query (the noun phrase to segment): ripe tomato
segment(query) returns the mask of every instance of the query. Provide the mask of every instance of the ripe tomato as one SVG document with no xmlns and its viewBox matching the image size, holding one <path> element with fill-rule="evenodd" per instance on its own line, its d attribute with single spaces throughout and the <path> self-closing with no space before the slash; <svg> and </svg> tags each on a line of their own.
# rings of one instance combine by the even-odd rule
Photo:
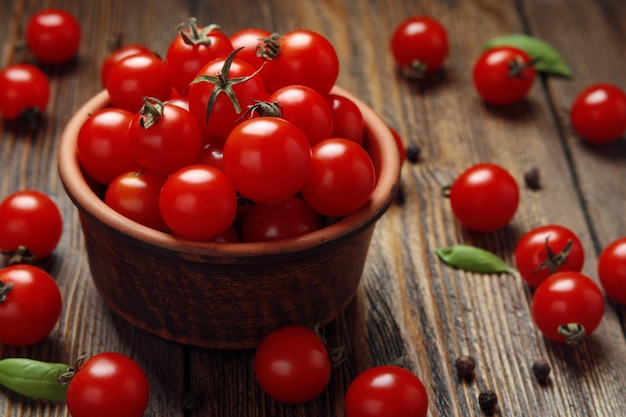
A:
<svg viewBox="0 0 626 417">
<path fill-rule="evenodd" d="M 167 175 L 194 162 L 200 153 L 202 146 L 202 135 L 200 127 L 194 116 L 188 111 L 181 107 L 149 98 L 144 98 L 144 105 L 140 112 L 136 113 L 130 124 L 128 135 L 132 147 L 139 163 L 144 168 L 162 174 Z"/>
<path fill-rule="evenodd" d="M 144 415 L 149 399 L 149 384 L 145 374 L 136 362 L 124 355 L 112 352 L 103 352 L 90 357 L 76 372 L 69 384 L 66 397 L 66 404 L 71 417 L 140 417 Z"/>
<path fill-rule="evenodd" d="M 626 236 L 612 242 L 603 249 L 598 260 L 598 275 L 600 282 L 608 296 L 614 300 L 622 304 L 626 304 Z"/>
<path fill-rule="evenodd" d="M 326 346 L 317 333 L 309 328 L 302 326 L 286 326 L 277 329 L 268 334 L 261 342 L 256 351 L 254 359 L 254 369 L 256 378 L 260 386 L 266 394 L 280 402 L 294 404 L 304 403 L 313 400 L 322 393 L 330 381 L 332 364 Z"/>
<path fill-rule="evenodd" d="M 178 35 L 171 41 L 166 54 L 165 61 L 172 86 L 182 95 L 187 95 L 187 87 L 204 65 L 218 58 L 226 58 L 234 49 L 228 37 L 221 32 L 218 26 L 214 25 L 203 27 L 198 27 L 195 18 L 189 18 L 189 29 L 180 28 Z"/>
<path fill-rule="evenodd" d="M 223 143 L 211 143 L 204 146 L 195 162 L 197 164 L 203 164 L 215 167 L 224 172 L 223 155 Z"/>
<path fill-rule="evenodd" d="M 81 39 L 81 29 L 80 24 L 74 16 L 65 10 L 54 8 L 48 8 L 38 12 L 31 16 L 27 23 L 25 34 L 26 44 L 28 48 L 36 59 L 41 62 L 47 64 L 60 64 L 72 58 L 77 52 L 79 48 Z"/>
<path fill-rule="evenodd" d="M 46 111 L 50 94 L 50 85 L 47 76 L 38 68 L 29 64 L 12 64 L 0 70 L 0 115 L 7 120 L 14 120 L 23 115 L 28 115 L 34 113 L 35 117 Z"/>
<path fill-rule="evenodd" d="M 467 229 L 478 232 L 488 232 L 496 230 L 508 224 L 515 214 L 519 201 L 519 188 L 514 178 L 504 169 L 497 165 L 490 163 L 479 163 L 465 170 L 452 184 L 449 195 L 452 211 L 459 222 Z"/>
<path fill-rule="evenodd" d="M 533 318 L 539 329 L 547 338 L 559 342 L 571 344 L 579 343 L 582 338 L 591 335 L 600 323 L 604 313 L 604 297 L 598 285 L 590 278 L 578 272 L 565 271 L 555 273 L 542 282 L 537 288 L 533 296 L 531 308 Z"/>
<path fill-rule="evenodd" d="M 0 343 L 16 346 L 28 346 L 40 342 L 50 334 L 59 319 L 62 307 L 62 299 L 57 284 L 49 274 L 43 270 L 30 264 L 17 264 L 0 269 L 0 324 Z"/>
<path fill-rule="evenodd" d="M 271 204 L 284 201 L 295 195 L 302 187 L 309 176 L 311 161 L 311 149 L 308 138 L 298 127 L 283 119 L 275 117 L 259 117 L 243 121 L 232 130 L 224 145 L 223 154 L 224 171 L 232 181 L 237 190 L 244 197 L 258 203 Z"/>
<path fill-rule="evenodd" d="M 247 211 L 241 225 L 242 235 L 242 240 L 249 242 L 270 241 L 283 239 L 297 236 L 320 229 L 323 225 L 320 216 L 300 198 L 294 197 L 284 202 L 270 205 L 256 204 L 251 206 Z"/>
<path fill-rule="evenodd" d="M 54 251 L 61 237 L 63 229 L 63 220 L 60 212 L 54 201 L 44 193 L 33 190 L 22 190 L 7 196 L 0 204 L 0 251 L 7 252 L 17 251 L 21 247 L 26 247 L 38 260 L 47 257 Z"/>
<path fill-rule="evenodd" d="M 235 218 L 237 210 L 237 197 L 235 189 L 227 176 L 216 168 L 205 165 L 190 165 L 179 170 L 170 175 L 163 185 L 159 199 L 159 206 L 162 218 L 173 233 L 185 238 L 197 240 L 208 240 L 226 231 L 232 224 Z"/>
<path fill-rule="evenodd" d="M 108 54 L 102 63 L 100 71 L 101 83 L 103 87 L 106 87 L 106 82 L 111 69 L 116 63 L 129 56 L 141 54 L 150 54 L 154 52 L 151 49 L 144 45 L 140 44 L 128 44 L 117 49 Z"/>
<path fill-rule="evenodd" d="M 269 38 L 271 34 L 270 32 L 263 29 L 255 28 L 249 27 L 251 28 L 245 28 L 230 35 L 229 39 L 234 49 L 244 48 L 238 53 L 238 58 L 244 60 L 256 69 L 260 68 L 264 64 L 265 60 L 257 55 L 257 47 L 262 46 L 263 39 Z"/>
<path fill-rule="evenodd" d="M 521 49 L 508 46 L 502 46 L 489 49 L 482 53 L 475 63 L 473 70 L 473 82 L 478 93 L 487 103 L 498 106 L 509 105 L 521 100 L 527 95 L 535 80 L 536 72 L 529 55 Z"/>
<path fill-rule="evenodd" d="M 328 137 L 343 138 L 352 140 L 361 145 L 363 144 L 364 122 L 362 114 L 358 106 L 351 100 L 344 96 L 333 94 L 328 94 L 326 98 L 333 115 L 333 129 Z"/>
<path fill-rule="evenodd" d="M 279 89 L 270 95 L 267 101 L 271 103 L 276 102 L 282 109 L 282 117 L 302 130 L 309 139 L 312 146 L 324 139 L 329 138 L 333 128 L 333 114 L 324 96 L 309 87 L 301 85 L 290 85 Z"/>
<path fill-rule="evenodd" d="M 447 33 L 444 27 L 435 19 L 423 16 L 413 16 L 402 21 L 395 29 L 391 39 L 391 51 L 397 65 L 405 76 L 409 78 L 421 78 L 438 70 L 443 64 L 448 54 L 449 47 Z"/>
<path fill-rule="evenodd" d="M 145 53 L 128 56 L 112 66 L 106 81 L 106 88 L 109 92 L 111 104 L 115 107 L 127 110 L 134 113 L 140 110 L 143 104 L 143 97 L 152 97 L 164 101 L 171 96 L 172 88 L 165 63 L 159 57 L 152 53 Z"/>
<path fill-rule="evenodd" d="M 331 138 L 320 142 L 312 148 L 311 172 L 302 190 L 302 194 L 305 200 L 314 210 L 323 215 L 331 217 L 341 217 L 352 213 L 366 204 L 374 188 L 376 180 L 375 168 L 371 159 L 365 150 L 355 142 L 341 138 Z"/>
<path fill-rule="evenodd" d="M 569 229 L 559 225 L 552 224 L 535 228 L 527 232 L 517 243 L 515 253 L 516 266 L 522 278 L 532 287 L 536 287 L 544 280 L 555 272 L 568 271 L 581 272 L 584 262 L 584 250 L 580 241 L 576 234 Z"/>
<path fill-rule="evenodd" d="M 111 181 L 107 188 L 104 198 L 104 202 L 110 207 L 122 215 L 138 223 L 156 230 L 167 232 L 168 230 L 161 216 L 159 208 L 159 197 L 160 191 L 166 179 L 166 176 L 155 172 L 145 171 L 133 171 L 121 175 Z"/>
<path fill-rule="evenodd" d="M 576 133 L 589 142 L 600 144 L 612 142 L 620 138 L 626 130 L 626 93 L 615 85 L 603 83 L 589 86 L 579 93 L 573 104 L 569 114 L 572 127 Z"/>
<path fill-rule="evenodd" d="M 328 94 L 335 83 L 339 72 L 339 60 L 333 45 L 323 36 L 318 33 L 309 30 L 299 29 L 287 33 L 282 36 L 275 34 L 265 41 L 267 46 L 263 47 L 264 57 L 267 61 L 261 73 L 269 92 L 273 92 L 288 85 L 305 85 L 323 94 Z"/>
<path fill-rule="evenodd" d="M 420 379 L 411 372 L 406 369 L 395 366 L 376 366 L 361 373 L 352 381 L 347 390 L 345 400 L 345 411 L 346 417 L 426 417 L 428 409 L 428 397 L 426 389 Z"/>
</svg>

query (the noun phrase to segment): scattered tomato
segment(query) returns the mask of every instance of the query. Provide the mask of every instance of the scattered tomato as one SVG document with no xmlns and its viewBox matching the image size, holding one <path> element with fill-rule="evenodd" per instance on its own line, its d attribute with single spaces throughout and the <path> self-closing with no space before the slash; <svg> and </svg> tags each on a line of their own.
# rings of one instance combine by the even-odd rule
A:
<svg viewBox="0 0 626 417">
<path fill-rule="evenodd" d="M 598 260 L 598 276 L 601 284 L 608 296 L 614 300 L 622 304 L 626 304 L 626 237 L 622 237 L 612 242 L 603 249 Z"/>
</svg>

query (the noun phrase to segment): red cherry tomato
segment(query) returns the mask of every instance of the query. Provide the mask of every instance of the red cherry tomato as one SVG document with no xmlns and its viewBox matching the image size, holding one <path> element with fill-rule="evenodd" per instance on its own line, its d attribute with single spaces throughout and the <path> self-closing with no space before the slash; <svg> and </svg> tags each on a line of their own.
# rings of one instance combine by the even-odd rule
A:
<svg viewBox="0 0 626 417">
<path fill-rule="evenodd" d="M 90 178 L 98 182 L 106 185 L 118 176 L 126 172 L 139 170 L 140 166 L 128 136 L 129 126 L 134 114 L 126 110 L 108 107 L 99 110 L 89 116 L 80 128 L 77 138 L 77 156 L 81 166 Z"/>
<path fill-rule="evenodd" d="M 101 78 L 101 83 L 103 87 L 106 87 L 106 82 L 111 69 L 116 63 L 127 57 L 140 54 L 153 54 L 152 50 L 146 46 L 141 44 L 128 44 L 113 51 L 106 57 L 101 66 L 100 74 Z"/>
<path fill-rule="evenodd" d="M 460 175 L 452 184 L 449 195 L 452 211 L 459 222 L 467 229 L 478 232 L 488 232 L 496 230 L 508 224 L 515 214 L 519 201 L 519 188 L 514 178 L 504 169 L 497 165 L 490 163 L 480 163 L 469 168 Z"/>
<path fill-rule="evenodd" d="M 195 162 L 197 164 L 203 164 L 215 167 L 224 172 L 223 155 L 223 143 L 211 143 L 204 146 Z"/>
<path fill-rule="evenodd" d="M 41 269 L 29 264 L 17 264 L 0 269 L 0 330 L 0 343 L 16 346 L 28 346 L 40 342 L 50 334 L 59 319 L 62 307 L 62 301 L 60 292 L 56 283 L 48 273 Z"/>
<path fill-rule="evenodd" d="M 103 352 L 90 357 L 78 370 L 69 383 L 66 399 L 66 403 L 69 413 L 73 417 L 143 417 L 149 400 L 149 384 L 145 374 L 136 362 L 124 355 L 112 352 Z"/>
<path fill-rule="evenodd" d="M 287 200 L 296 194 L 302 187 L 309 176 L 311 161 L 311 149 L 308 138 L 298 127 L 283 119 L 275 117 L 260 117 L 246 120 L 234 128 L 224 144 L 223 155 L 224 171 L 232 181 L 239 193 L 246 198 L 258 203 L 271 204 Z"/>
<path fill-rule="evenodd" d="M 395 366 L 376 366 L 361 373 L 352 381 L 347 390 L 345 400 L 345 411 L 346 417 L 426 417 L 428 409 L 428 397 L 426 389 L 420 379 L 408 370 Z"/>
<path fill-rule="evenodd" d="M 159 208 L 159 199 L 160 191 L 166 179 L 166 176 L 158 173 L 147 171 L 133 171 L 121 175 L 115 178 L 108 186 L 104 198 L 104 202 L 115 211 L 132 220 L 145 226 L 158 230 L 166 232 L 168 229 L 161 216 Z"/>
<path fill-rule="evenodd" d="M 75 56 L 79 48 L 81 39 L 81 29 L 80 24 L 74 16 L 68 12 L 64 10 L 56 8 L 47 8 L 36 13 L 28 20 L 25 33 L 26 45 L 36 59 L 41 62 L 47 64 L 59 64 L 64 62 Z"/>
<path fill-rule="evenodd" d="M 287 33 L 282 36 L 273 36 L 273 47 L 280 52 L 276 54 L 266 54 L 267 61 L 261 73 L 268 91 L 272 92 L 289 85 L 305 85 L 323 94 L 329 93 L 336 81 L 339 71 L 339 60 L 333 45 L 325 37 L 318 33 L 309 30 L 299 29 Z"/>
<path fill-rule="evenodd" d="M 54 251 L 61 237 L 63 229 L 63 220 L 60 212 L 55 202 L 44 193 L 33 190 L 24 190 L 13 193 L 5 198 L 0 204 L 0 251 L 7 252 L 17 251 L 21 247 L 26 247 L 38 260 L 47 257 Z"/>
<path fill-rule="evenodd" d="M 241 225 L 242 233 L 242 240 L 249 242 L 270 241 L 283 239 L 298 236 L 320 229 L 323 225 L 320 216 L 300 198 L 296 197 L 292 198 L 284 202 L 271 205 L 266 205 L 258 204 L 252 205 L 246 213 Z"/>
<path fill-rule="evenodd" d="M 420 78 L 427 74 L 434 73 L 442 66 L 448 54 L 449 47 L 447 33 L 444 27 L 435 19 L 423 16 L 414 16 L 402 21 L 395 29 L 391 39 L 391 51 L 397 65 L 402 71 L 404 75 L 410 78 Z"/>
<path fill-rule="evenodd" d="M 302 194 L 305 200 L 314 210 L 323 215 L 333 217 L 341 217 L 351 214 L 366 204 L 374 188 L 376 179 L 375 169 L 371 159 L 365 150 L 355 142 L 341 138 L 331 138 L 320 142 L 312 148 L 311 173 L 302 190 Z"/>
<path fill-rule="evenodd" d="M 489 49 L 482 53 L 475 63 L 473 70 L 473 79 L 474 85 L 479 94 L 487 103 L 498 106 L 510 105 L 523 99 L 528 93 L 534 82 L 536 74 L 534 67 L 528 54 L 520 49 L 508 46 L 502 46 Z"/>
<path fill-rule="evenodd" d="M 626 130 L 626 93 L 615 85 L 603 83 L 591 85 L 580 92 L 573 104 L 569 114 L 571 124 L 575 132 L 588 142 L 599 144 L 609 143 L 620 138 Z"/>
<path fill-rule="evenodd" d="M 214 167 L 203 165 L 191 165 L 175 172 L 169 176 L 162 188 L 159 199 L 159 206 L 162 218 L 173 233 L 185 238 L 197 240 L 209 240 L 225 232 L 232 224 L 235 218 L 237 210 L 237 197 L 235 189 L 227 176 L 222 172 Z"/>
<path fill-rule="evenodd" d="M 321 394 L 329 383 L 331 375 L 331 363 L 327 348 L 317 333 L 307 327 L 299 326 L 285 326 L 271 332 L 260 343 L 254 356 L 254 368 L 256 379 L 265 393 L 280 402 L 294 404 L 304 403 L 313 400 Z"/>
<path fill-rule="evenodd" d="M 38 68 L 29 64 L 12 64 L 0 70 L 0 115 L 7 120 L 15 120 L 21 115 L 34 112 L 36 117 L 37 114 L 44 113 L 47 107 L 50 94 L 50 85 L 47 76 Z"/>
<path fill-rule="evenodd" d="M 579 343 L 581 339 L 592 334 L 600 323 L 604 313 L 604 297 L 598 285 L 590 278 L 578 272 L 565 271 L 555 273 L 543 281 L 537 288 L 533 296 L 531 308 L 533 318 L 540 331 L 548 338 L 557 342 L 573 344 Z"/>
<path fill-rule="evenodd" d="M 536 287 L 544 280 L 555 272 L 568 271 L 580 272 L 584 264 L 584 250 L 580 241 L 574 232 L 562 226 L 553 224 L 535 228 L 527 232 L 517 243 L 515 253 L 516 266 L 522 278 L 532 287 Z"/>
<path fill-rule="evenodd" d="M 271 34 L 270 32 L 263 29 L 255 28 L 245 28 L 230 35 L 229 39 L 234 49 L 244 48 L 238 54 L 238 58 L 244 60 L 256 69 L 260 68 L 264 64 L 265 60 L 258 56 L 256 52 L 257 48 L 263 43 L 263 39 L 269 38 Z"/>
<path fill-rule="evenodd" d="M 332 112 L 333 118 L 333 127 L 332 131 L 328 137 L 340 138 L 344 138 L 352 140 L 362 146 L 363 141 L 364 127 L 364 122 L 362 114 L 358 106 L 351 100 L 344 96 L 333 94 L 327 94 L 327 101 Z"/>
<path fill-rule="evenodd" d="M 608 296 L 614 300 L 622 304 L 626 304 L 626 237 L 622 237 L 612 242 L 603 249 L 598 260 L 598 276 L 601 284 Z"/>
</svg>

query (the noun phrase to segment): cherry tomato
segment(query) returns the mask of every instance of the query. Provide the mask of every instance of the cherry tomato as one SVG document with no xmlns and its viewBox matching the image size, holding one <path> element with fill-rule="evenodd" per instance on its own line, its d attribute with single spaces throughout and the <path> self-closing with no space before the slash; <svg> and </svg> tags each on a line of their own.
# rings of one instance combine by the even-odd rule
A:
<svg viewBox="0 0 626 417">
<path fill-rule="evenodd" d="M 426 389 L 420 379 L 411 372 L 406 369 L 395 366 L 377 366 L 366 370 L 358 375 L 348 387 L 345 399 L 345 411 L 346 417 L 426 417 L 428 409 L 428 397 Z"/>
<path fill-rule="evenodd" d="M 33 190 L 22 190 L 7 196 L 0 204 L 0 250 L 4 252 L 11 252 L 16 251 L 23 246 L 33 254 L 35 258 L 40 259 L 47 257 L 54 251 L 61 237 L 63 229 L 63 220 L 60 212 L 55 202 L 44 193 Z"/>
<path fill-rule="evenodd" d="M 223 155 L 224 171 L 232 181 L 239 193 L 246 198 L 258 203 L 271 204 L 284 201 L 295 195 L 302 187 L 309 176 L 311 161 L 311 149 L 308 138 L 298 127 L 283 119 L 275 117 L 260 117 L 246 120 L 234 128 L 224 144 Z"/>
<path fill-rule="evenodd" d="M 600 323 L 604 313 L 604 297 L 598 285 L 590 278 L 578 272 L 564 271 L 555 273 L 544 280 L 537 288 L 533 296 L 531 308 L 533 318 L 540 331 L 548 338 L 558 342 L 572 344 L 580 343 L 581 339 L 592 334 Z"/>
<path fill-rule="evenodd" d="M 7 120 L 15 120 L 21 115 L 28 113 L 34 113 L 35 116 L 44 113 L 47 107 L 50 94 L 50 85 L 47 76 L 38 68 L 29 64 L 12 64 L 0 70 L 0 115 Z"/>
<path fill-rule="evenodd" d="M 171 96 L 172 88 L 165 63 L 159 57 L 152 53 L 145 53 L 128 56 L 115 63 L 110 70 L 106 83 L 106 88 L 109 92 L 111 104 L 115 107 L 127 110 L 134 113 L 139 111 L 143 104 L 143 97 L 151 97 L 164 101 Z"/>
<path fill-rule="evenodd" d="M 611 84 L 603 83 L 589 86 L 579 93 L 573 104 L 569 114 L 571 124 L 575 132 L 590 143 L 602 144 L 612 142 L 620 138 L 626 130 L 626 93 L 616 86 Z"/>
<path fill-rule="evenodd" d="M 246 213 L 241 225 L 243 241 L 253 242 L 278 240 L 297 236 L 320 229 L 323 225 L 320 216 L 300 198 L 294 197 L 284 202 L 271 205 L 256 204 L 251 206 Z"/>
<path fill-rule="evenodd" d="M 28 346 L 40 342 L 50 334 L 59 319 L 62 307 L 62 299 L 57 284 L 49 274 L 43 270 L 30 264 L 17 264 L 0 269 L 0 324 L 0 343 L 16 346 Z"/>
<path fill-rule="evenodd" d="M 151 49 L 144 45 L 140 44 L 128 44 L 117 49 L 108 54 L 102 63 L 100 71 L 101 83 L 103 87 L 106 87 L 106 82 L 111 69 L 116 63 L 127 57 L 140 54 L 150 54 L 154 52 Z"/>
<path fill-rule="evenodd" d="M 528 54 L 520 49 L 508 46 L 502 46 L 489 49 L 482 53 L 475 63 L 473 70 L 473 83 L 478 93 L 487 103 L 498 106 L 510 105 L 521 100 L 527 95 L 535 80 L 536 72 Z"/>
<path fill-rule="evenodd" d="M 106 185 L 118 176 L 126 172 L 138 170 L 140 166 L 128 135 L 129 127 L 134 114 L 126 110 L 108 107 L 99 110 L 89 116 L 80 128 L 77 138 L 77 156 L 81 166 L 90 178 L 98 182 Z"/>
<path fill-rule="evenodd" d="M 303 326 L 286 326 L 277 329 L 268 334 L 261 342 L 256 351 L 254 359 L 254 368 L 256 379 L 265 393 L 280 402 L 294 404 L 304 403 L 313 400 L 321 394 L 329 383 L 331 375 L 331 362 L 326 346 L 317 333 L 311 329 Z"/>
<path fill-rule="evenodd" d="M 326 98 L 333 115 L 333 127 L 332 131 L 328 137 L 343 138 L 352 140 L 361 145 L 363 144 L 364 122 L 362 114 L 358 106 L 351 100 L 344 96 L 333 94 L 328 94 Z"/>
<path fill-rule="evenodd" d="M 282 36 L 278 35 L 272 35 L 270 40 L 266 41 L 272 46 L 263 48 L 265 52 L 264 57 L 267 61 L 261 73 L 269 92 L 273 92 L 288 85 L 305 85 L 323 94 L 328 94 L 336 81 L 339 71 L 339 59 L 333 46 L 324 36 L 310 30 L 298 29 L 287 33 Z"/>
<path fill-rule="evenodd" d="M 277 102 L 282 110 L 282 117 L 295 125 L 302 130 L 309 139 L 312 146 L 324 139 L 329 138 L 333 128 L 333 114 L 324 96 L 309 87 L 301 85 L 290 85 L 279 89 L 270 95 L 267 101 L 271 103 Z"/>
<path fill-rule="evenodd" d="M 496 230 L 508 224 L 515 214 L 519 201 L 519 188 L 515 180 L 506 170 L 499 166 L 491 163 L 479 163 L 469 168 L 460 175 L 452 184 L 449 195 L 452 211 L 459 222 L 467 229 L 478 232 L 488 232 Z"/>
<path fill-rule="evenodd" d="M 165 61 L 172 86 L 182 95 L 187 95 L 187 88 L 196 75 L 207 63 L 219 58 L 225 58 L 233 51 L 233 47 L 227 36 L 223 34 L 216 25 L 210 25 L 206 27 L 198 27 L 195 18 L 190 18 L 189 23 L 189 28 L 179 30 L 179 34 L 171 41 L 166 54 Z"/>
<path fill-rule="evenodd" d="M 66 398 L 66 403 L 69 413 L 73 417 L 143 417 L 149 400 L 149 384 L 145 374 L 136 362 L 124 355 L 113 352 L 103 352 L 90 357 L 78 370 L 69 383 Z"/>
<path fill-rule="evenodd" d="M 197 240 L 209 240 L 226 231 L 232 224 L 235 218 L 237 210 L 237 197 L 235 189 L 227 176 L 216 168 L 205 165 L 191 165 L 177 171 L 170 175 L 163 185 L 159 199 L 159 206 L 162 218 L 173 233 L 185 238 Z"/>
<path fill-rule="evenodd" d="M 341 217 L 352 213 L 366 204 L 374 188 L 376 179 L 375 170 L 372 160 L 364 149 L 356 143 L 347 139 L 339 138 L 331 138 L 320 142 L 312 148 L 311 173 L 302 190 L 302 194 L 305 200 L 314 210 L 323 215 L 333 217 Z"/>
<path fill-rule="evenodd" d="M 224 172 L 223 155 L 223 143 L 211 143 L 204 146 L 195 162 L 197 164 L 203 164 L 215 167 Z"/>
<path fill-rule="evenodd" d="M 74 16 L 65 10 L 54 8 L 47 8 L 36 13 L 28 20 L 25 33 L 26 45 L 36 59 L 41 62 L 47 64 L 59 64 L 64 62 L 75 56 L 79 48 L 81 39 L 81 29 L 80 24 Z"/>
<path fill-rule="evenodd" d="M 244 60 L 256 69 L 260 68 L 266 60 L 258 56 L 256 52 L 258 47 L 262 44 L 262 40 L 270 37 L 271 33 L 263 29 L 249 27 L 238 31 L 230 35 L 229 39 L 234 49 L 244 48 L 238 53 L 238 58 Z"/>
<path fill-rule="evenodd" d="M 622 237 L 612 242 L 603 249 L 598 260 L 598 276 L 601 284 L 608 296 L 614 300 L 622 304 L 626 304 L 626 237 Z"/>
<path fill-rule="evenodd" d="M 447 33 L 444 27 L 435 19 L 423 16 L 413 16 L 401 22 L 395 29 L 391 39 L 391 51 L 397 65 L 408 78 L 420 78 L 427 74 L 434 73 L 442 66 L 448 54 L 449 47 Z"/>
<path fill-rule="evenodd" d="M 196 160 L 202 148 L 202 135 L 200 127 L 194 116 L 187 110 L 175 105 L 144 97 L 144 105 L 140 112 L 136 113 L 130 124 L 128 135 L 130 142 L 139 163 L 142 167 L 155 172 L 166 175 L 191 164 Z"/>
<path fill-rule="evenodd" d="M 522 278 L 532 287 L 536 287 L 550 275 L 556 272 L 565 271 L 581 272 L 584 264 L 584 250 L 580 241 L 576 234 L 569 229 L 559 225 L 552 224 L 535 228 L 527 232 L 517 243 L 515 253 L 516 266 Z"/>
<path fill-rule="evenodd" d="M 169 230 L 162 219 L 159 208 L 159 199 L 160 191 L 166 179 L 166 176 L 155 172 L 145 171 L 133 171 L 121 175 L 117 177 L 108 185 L 104 198 L 104 202 L 115 211 L 132 220 L 145 226 L 158 230 L 166 232 Z"/>
</svg>

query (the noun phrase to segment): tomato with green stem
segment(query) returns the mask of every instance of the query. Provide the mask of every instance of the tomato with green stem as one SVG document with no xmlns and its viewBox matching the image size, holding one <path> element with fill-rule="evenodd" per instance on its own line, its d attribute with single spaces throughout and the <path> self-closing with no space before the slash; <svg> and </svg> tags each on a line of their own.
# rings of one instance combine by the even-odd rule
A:
<svg viewBox="0 0 626 417">
<path fill-rule="evenodd" d="M 262 46 L 262 40 L 270 37 L 271 32 L 263 29 L 252 27 L 247 27 L 229 35 L 229 39 L 234 49 L 244 48 L 238 53 L 238 58 L 247 62 L 256 69 L 260 68 L 266 60 L 257 55 L 257 49 Z"/>
<path fill-rule="evenodd" d="M 615 240 L 606 246 L 602 251 L 598 260 L 598 277 L 603 288 L 607 295 L 612 299 L 622 304 L 626 304 L 626 236 Z"/>
<path fill-rule="evenodd" d="M 21 116 L 34 127 L 40 116 L 46 111 L 50 95 L 50 84 L 48 78 L 39 68 L 29 64 L 23 63 L 11 64 L 0 70 L 0 115 L 6 120 L 12 121 L 17 119 Z"/>
</svg>

